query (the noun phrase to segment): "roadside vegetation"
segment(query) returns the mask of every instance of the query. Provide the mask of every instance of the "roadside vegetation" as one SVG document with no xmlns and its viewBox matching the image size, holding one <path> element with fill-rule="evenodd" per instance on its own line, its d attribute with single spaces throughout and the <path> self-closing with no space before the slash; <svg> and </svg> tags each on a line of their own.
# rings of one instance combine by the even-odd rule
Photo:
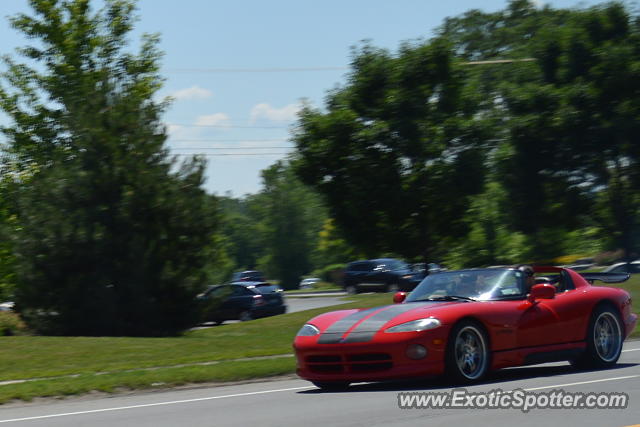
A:
<svg viewBox="0 0 640 427">
<path fill-rule="evenodd" d="M 93 391 L 112 392 L 138 389 L 161 388 L 189 384 L 249 380 L 295 373 L 295 360 L 292 354 L 291 344 L 298 329 L 311 318 L 322 313 L 338 309 L 372 307 L 391 303 L 391 293 L 352 296 L 345 299 L 345 304 L 250 321 L 190 331 L 179 337 L 166 338 L 92 337 L 58 337 L 24 336 L 0 337 L 0 377 L 3 381 L 30 380 L 25 382 L 0 384 L 0 404 L 15 399 L 29 400 L 38 397 L 74 395 Z M 634 300 L 640 299 L 640 276 L 636 275 L 621 286 L 632 293 Z M 640 338 L 640 326 L 632 333 L 632 338 Z"/>
<path fill-rule="evenodd" d="M 0 337 L 0 381 L 40 379 L 36 381 L 0 385 L 0 402 L 16 399 L 28 400 L 34 397 L 77 394 L 94 390 L 110 392 L 116 390 L 171 386 L 189 383 L 244 380 L 294 373 L 295 367 L 291 344 L 298 330 L 309 318 L 324 312 L 335 310 L 335 306 L 250 321 L 190 331 L 180 337 L 162 338 L 102 337 L 62 337 L 22 336 Z M 382 305 L 391 303 L 391 294 L 349 296 L 339 308 L 358 308 Z"/>
</svg>

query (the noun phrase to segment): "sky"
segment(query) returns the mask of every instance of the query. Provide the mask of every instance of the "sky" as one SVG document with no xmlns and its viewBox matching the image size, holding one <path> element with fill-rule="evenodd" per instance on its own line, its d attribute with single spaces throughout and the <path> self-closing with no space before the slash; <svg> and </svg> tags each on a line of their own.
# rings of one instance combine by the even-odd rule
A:
<svg viewBox="0 0 640 427">
<path fill-rule="evenodd" d="M 261 191 L 261 171 L 292 152 L 289 128 L 295 121 L 302 99 L 321 108 L 327 91 L 345 82 L 351 48 L 368 39 L 374 46 L 396 51 L 401 42 L 428 39 L 445 18 L 461 14 L 470 9 L 480 9 L 489 12 L 505 8 L 508 0 L 395 0 L 268 0 L 138 0 L 139 20 L 131 37 L 131 46 L 135 49 L 142 33 L 161 33 L 160 47 L 164 54 L 161 73 L 167 79 L 159 96 L 170 96 L 175 99 L 163 117 L 169 131 L 168 145 L 174 155 L 204 154 L 208 160 L 206 189 L 209 193 L 237 197 Z M 16 47 L 25 45 L 27 41 L 8 25 L 7 16 L 30 11 L 27 0 L 0 0 L 0 54 L 13 54 Z M 557 8 L 595 5 L 601 1 L 535 0 L 538 5 L 547 4 Z M 0 124 L 9 124 L 9 119 L 0 112 Z M 101 0 L 93 0 L 97 7 Z"/>
</svg>

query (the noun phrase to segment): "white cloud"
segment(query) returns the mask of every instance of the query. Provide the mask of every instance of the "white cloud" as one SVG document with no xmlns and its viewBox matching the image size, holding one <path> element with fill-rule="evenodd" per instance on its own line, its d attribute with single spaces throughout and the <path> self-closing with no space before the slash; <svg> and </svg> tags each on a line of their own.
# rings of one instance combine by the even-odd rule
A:
<svg viewBox="0 0 640 427">
<path fill-rule="evenodd" d="M 192 86 L 192 87 L 175 91 L 169 95 L 177 100 L 200 99 L 204 99 L 213 96 L 213 93 L 209 90 L 202 88 L 198 86 Z"/>
<path fill-rule="evenodd" d="M 291 121 L 295 119 L 297 114 L 301 108 L 301 104 L 289 104 L 279 109 L 274 107 L 267 103 L 261 103 L 254 106 L 251 110 L 250 116 L 251 118 L 251 122 L 255 122 L 258 119 L 263 118 L 274 121 Z"/>
<path fill-rule="evenodd" d="M 215 114 L 198 116 L 196 120 L 195 125 L 202 126 L 215 126 L 226 127 L 230 126 L 230 119 L 228 115 L 224 113 L 213 113 Z"/>
</svg>

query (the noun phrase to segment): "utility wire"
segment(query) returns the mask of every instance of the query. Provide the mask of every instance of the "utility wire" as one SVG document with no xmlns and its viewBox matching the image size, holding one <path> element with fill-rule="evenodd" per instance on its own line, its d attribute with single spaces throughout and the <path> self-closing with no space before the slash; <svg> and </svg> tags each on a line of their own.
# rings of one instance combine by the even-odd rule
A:
<svg viewBox="0 0 640 427">
<path fill-rule="evenodd" d="M 349 67 L 339 66 L 326 66 L 324 67 L 286 67 L 264 68 L 169 68 L 163 71 L 170 73 L 268 73 L 291 72 L 335 71 L 342 71 L 349 70 Z M 536 61 L 536 58 L 523 58 L 521 59 L 505 59 L 487 60 L 463 62 L 462 65 L 474 65 L 497 64 L 523 62 L 529 62 Z"/>
<path fill-rule="evenodd" d="M 208 125 L 186 124 L 172 123 L 168 123 L 167 126 L 171 126 L 194 127 L 217 128 L 229 128 L 252 129 L 288 129 L 288 126 L 249 126 L 227 125 Z"/>
<path fill-rule="evenodd" d="M 172 150 L 230 150 L 242 150 L 263 149 L 290 149 L 295 147 L 286 147 L 282 146 L 274 147 L 264 147 L 252 146 L 250 147 L 180 147 L 172 148 Z"/>
<path fill-rule="evenodd" d="M 286 142 L 289 140 L 280 138 L 278 139 L 169 139 L 168 142 Z"/>
<path fill-rule="evenodd" d="M 173 155 L 182 157 L 186 156 L 188 157 L 197 156 L 211 157 L 228 156 L 280 156 L 289 154 L 291 153 L 214 153 L 192 153 L 188 154 L 182 153 L 178 153 Z"/>
</svg>

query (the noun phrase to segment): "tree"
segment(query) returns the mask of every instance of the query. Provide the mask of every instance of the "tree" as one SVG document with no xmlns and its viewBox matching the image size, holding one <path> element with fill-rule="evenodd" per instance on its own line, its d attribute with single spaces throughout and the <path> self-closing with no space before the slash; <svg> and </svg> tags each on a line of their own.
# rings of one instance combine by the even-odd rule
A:
<svg viewBox="0 0 640 427">
<path fill-rule="evenodd" d="M 159 74 L 158 36 L 144 36 L 139 55 L 124 50 L 135 18 L 132 0 L 105 0 L 105 8 L 94 13 L 88 0 L 45 1 L 29 0 L 34 16 L 23 14 L 11 18 L 11 25 L 37 44 L 19 50 L 28 62 L 20 64 L 6 57 L 7 71 L 2 75 L 7 84 L 0 87 L 0 105 L 13 121 L 13 125 L 1 128 L 9 143 L 4 170 L 33 171 L 27 178 L 17 178 L 13 207 L 19 226 L 14 236 L 17 284 L 15 301 L 25 320 L 40 332 L 60 334 L 108 335 L 162 335 L 176 333 L 191 325 L 196 318 L 194 298 L 203 286 L 216 217 L 202 189 L 204 161 L 195 158 L 180 165 L 170 158 L 164 144 L 168 136 L 160 118 L 167 104 L 153 100 L 162 82 Z"/>
<path fill-rule="evenodd" d="M 640 134 L 640 50 L 640 27 L 622 4 L 612 3 L 601 7 L 572 11 L 563 26 L 547 26 L 532 40 L 533 52 L 538 62 L 527 67 L 527 82 L 512 82 L 504 86 L 503 96 L 513 119 L 509 125 L 514 155 L 505 169 L 514 208 L 514 217 L 523 231 L 531 233 L 559 223 L 573 229 L 584 226 L 583 216 L 587 215 L 604 225 L 610 236 L 614 237 L 615 245 L 624 249 L 628 258 L 633 251 L 638 250 L 638 236 L 640 224 L 640 151 L 637 139 Z"/>
<path fill-rule="evenodd" d="M 396 253 L 409 258 L 429 259 L 443 253 L 443 241 L 464 233 L 463 215 L 468 204 L 468 197 L 482 190 L 485 151 L 483 147 L 490 138 L 488 119 L 476 113 L 475 91 L 465 85 L 465 72 L 456 59 L 452 47 L 442 38 L 418 45 L 403 44 L 397 56 L 366 44 L 353 52 L 352 69 L 347 84 L 329 93 L 324 111 L 307 106 L 302 110 L 294 136 L 298 156 L 293 165 L 302 180 L 322 194 L 327 202 L 330 216 L 349 242 L 370 257 L 385 253 Z"/>
<path fill-rule="evenodd" d="M 287 163 L 279 161 L 262 172 L 264 187 L 260 194 L 254 200 L 259 206 L 263 217 L 260 226 L 265 254 L 259 263 L 269 276 L 280 279 L 281 286 L 286 289 L 296 289 L 301 276 L 312 270 L 312 252 L 316 245 L 319 233 L 326 216 L 318 196 L 299 181 L 291 168 Z"/>
</svg>

